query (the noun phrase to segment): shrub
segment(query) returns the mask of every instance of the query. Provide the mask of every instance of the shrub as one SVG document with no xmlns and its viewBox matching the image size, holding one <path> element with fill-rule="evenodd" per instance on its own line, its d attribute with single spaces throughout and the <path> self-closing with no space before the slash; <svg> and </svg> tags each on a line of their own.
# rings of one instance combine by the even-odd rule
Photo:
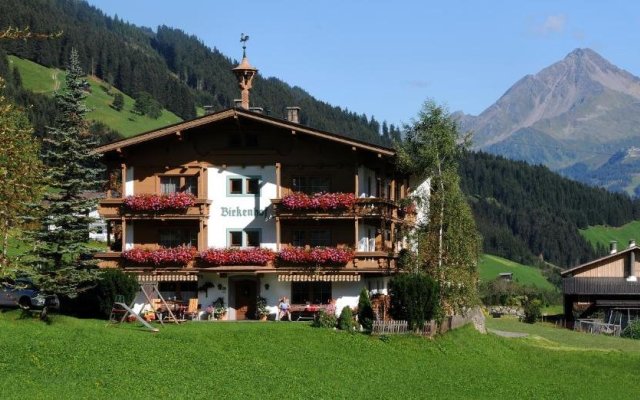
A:
<svg viewBox="0 0 640 400">
<path fill-rule="evenodd" d="M 338 320 L 338 329 L 348 331 L 354 331 L 355 325 L 353 318 L 353 312 L 349 306 L 343 307 Z"/>
<path fill-rule="evenodd" d="M 524 303 L 524 322 L 529 323 L 534 323 L 541 318 L 542 312 L 541 313 L 542 305 L 542 301 L 536 298 L 534 299 L 526 300 Z"/>
<path fill-rule="evenodd" d="M 423 326 L 425 321 L 431 320 L 436 315 L 438 308 L 438 303 L 439 287 L 435 280 L 429 276 L 423 273 L 410 273 L 406 274 L 400 274 L 393 277 L 389 284 L 391 295 L 391 304 L 390 311 L 393 318 L 397 320 L 407 320 L 410 329 L 418 328 Z"/>
<path fill-rule="evenodd" d="M 363 287 L 360 294 L 358 306 L 358 319 L 360 323 L 365 331 L 371 331 L 373 326 L 374 315 L 371 302 L 369 296 L 368 291 Z"/>
<path fill-rule="evenodd" d="M 634 320 L 629 323 L 621 333 L 621 337 L 629 338 L 634 339 L 640 339 L 640 320 Z"/>
<path fill-rule="evenodd" d="M 66 306 L 68 312 L 79 317 L 96 318 L 102 318 L 106 319 L 109 317 L 116 295 L 123 295 L 125 304 L 130 304 L 133 300 L 139 290 L 139 285 L 136 278 L 132 274 L 127 274 L 118 269 L 105 269 L 101 273 L 99 278 L 95 286 L 87 291 L 83 292 L 77 297 L 71 300 L 67 299 Z"/>
<path fill-rule="evenodd" d="M 335 315 L 328 313 L 323 310 L 321 310 L 313 321 L 312 326 L 320 328 L 335 328 L 337 324 L 337 320 Z"/>
</svg>

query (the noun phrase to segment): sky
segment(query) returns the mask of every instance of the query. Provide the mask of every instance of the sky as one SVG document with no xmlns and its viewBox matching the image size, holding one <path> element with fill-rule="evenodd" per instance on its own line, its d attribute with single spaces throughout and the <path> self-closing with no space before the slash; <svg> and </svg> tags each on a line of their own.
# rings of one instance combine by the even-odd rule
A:
<svg viewBox="0 0 640 400">
<path fill-rule="evenodd" d="M 263 77 L 276 77 L 293 86 L 299 86 L 319 100 L 398 125 L 411 122 L 427 99 L 432 99 L 454 111 L 477 115 L 492 104 L 516 81 L 562 59 L 575 48 L 591 48 L 615 65 L 640 76 L 640 2 L 611 0 L 607 1 L 569 0 L 472 1 L 450 0 L 431 1 L 377 0 L 307 1 L 272 0 L 212 1 L 202 0 L 87 0 L 108 15 L 118 17 L 136 25 L 154 28 L 164 25 L 180 29 L 201 39 L 204 44 L 236 60 L 242 57 L 240 33 L 251 36 L 247 47 L 248 58 Z"/>
</svg>

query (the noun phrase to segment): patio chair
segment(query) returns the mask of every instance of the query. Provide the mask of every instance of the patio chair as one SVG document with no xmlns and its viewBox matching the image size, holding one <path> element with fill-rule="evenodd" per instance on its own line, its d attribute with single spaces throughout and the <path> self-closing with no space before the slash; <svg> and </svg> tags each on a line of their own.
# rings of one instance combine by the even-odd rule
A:
<svg viewBox="0 0 640 400">
<path fill-rule="evenodd" d="M 190 319 L 194 319 L 198 314 L 198 299 L 196 298 L 190 298 L 189 301 L 188 306 L 185 312 L 184 311 L 184 316 L 185 318 L 189 317 Z"/>
</svg>

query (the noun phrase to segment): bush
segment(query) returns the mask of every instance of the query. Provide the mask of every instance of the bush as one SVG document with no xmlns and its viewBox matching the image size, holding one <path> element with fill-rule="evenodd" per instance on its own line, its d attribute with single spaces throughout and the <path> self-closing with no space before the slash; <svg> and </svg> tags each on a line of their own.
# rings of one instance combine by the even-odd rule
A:
<svg viewBox="0 0 640 400">
<path fill-rule="evenodd" d="M 391 295 L 391 304 L 390 311 L 393 318 L 397 320 L 407 320 L 410 330 L 423 326 L 425 321 L 431 320 L 437 314 L 439 289 L 438 285 L 433 278 L 423 273 L 409 273 L 407 274 L 400 274 L 393 277 L 389 284 Z"/>
<path fill-rule="evenodd" d="M 354 331 L 355 325 L 353 318 L 353 313 L 349 305 L 342 308 L 340 316 L 338 320 L 338 329 L 348 331 Z"/>
<path fill-rule="evenodd" d="M 621 337 L 629 338 L 634 339 L 640 339 L 640 320 L 634 320 L 629 323 L 621 333 Z"/>
<path fill-rule="evenodd" d="M 541 313 L 542 305 L 542 301 L 538 299 L 533 299 L 525 301 L 524 306 L 524 322 L 529 323 L 534 323 L 541 318 L 542 312 Z"/>
<path fill-rule="evenodd" d="M 368 291 L 363 287 L 360 294 L 358 306 L 358 319 L 360 323 L 365 331 L 371 331 L 373 326 L 374 315 L 371 302 L 369 296 Z"/>
<path fill-rule="evenodd" d="M 94 287 L 80 294 L 74 299 L 67 299 L 66 304 L 65 311 L 80 317 L 108 319 L 117 294 L 124 296 L 125 304 L 130 304 L 133 300 L 139 290 L 139 285 L 136 278 L 133 275 L 127 274 L 118 269 L 104 269 L 101 273 Z"/>
<path fill-rule="evenodd" d="M 337 324 L 337 320 L 335 315 L 328 313 L 323 310 L 321 310 L 313 321 L 312 326 L 319 328 L 335 328 Z"/>
</svg>

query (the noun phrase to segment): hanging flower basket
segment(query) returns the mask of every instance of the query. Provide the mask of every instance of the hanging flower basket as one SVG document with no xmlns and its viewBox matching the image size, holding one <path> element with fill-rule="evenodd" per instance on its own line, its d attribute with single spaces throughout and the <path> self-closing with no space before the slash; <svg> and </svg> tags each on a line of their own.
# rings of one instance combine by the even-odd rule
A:
<svg viewBox="0 0 640 400">
<path fill-rule="evenodd" d="M 147 249 L 135 248 L 122 253 L 123 258 L 131 262 L 138 264 L 151 264 L 157 266 L 169 264 L 185 265 L 194 259 L 197 251 L 194 247 L 188 246 L 181 246 L 174 248 L 169 248 Z"/>
<path fill-rule="evenodd" d="M 317 247 L 308 249 L 300 247 L 289 247 L 282 250 L 278 253 L 278 259 L 283 262 L 293 264 L 313 265 L 316 264 L 343 265 L 351 261 L 354 256 L 353 250 L 340 248 L 326 247 Z"/>
<path fill-rule="evenodd" d="M 145 194 L 129 196 L 124 199 L 123 206 L 125 209 L 133 211 L 151 211 L 174 210 L 185 210 L 195 205 L 195 196 L 187 193 L 173 193 L 168 195 Z"/>
<path fill-rule="evenodd" d="M 238 249 L 233 248 L 229 249 L 209 249 L 200 253 L 199 256 L 203 262 L 214 266 L 225 265 L 265 265 L 269 262 L 274 260 L 275 254 L 272 250 L 263 248 Z"/>
<path fill-rule="evenodd" d="M 323 192 L 310 195 L 304 193 L 296 192 L 283 197 L 282 204 L 286 209 L 293 210 L 320 210 L 324 211 L 333 210 L 339 210 L 350 209 L 356 203 L 356 196 L 352 193 L 329 193 Z"/>
</svg>

